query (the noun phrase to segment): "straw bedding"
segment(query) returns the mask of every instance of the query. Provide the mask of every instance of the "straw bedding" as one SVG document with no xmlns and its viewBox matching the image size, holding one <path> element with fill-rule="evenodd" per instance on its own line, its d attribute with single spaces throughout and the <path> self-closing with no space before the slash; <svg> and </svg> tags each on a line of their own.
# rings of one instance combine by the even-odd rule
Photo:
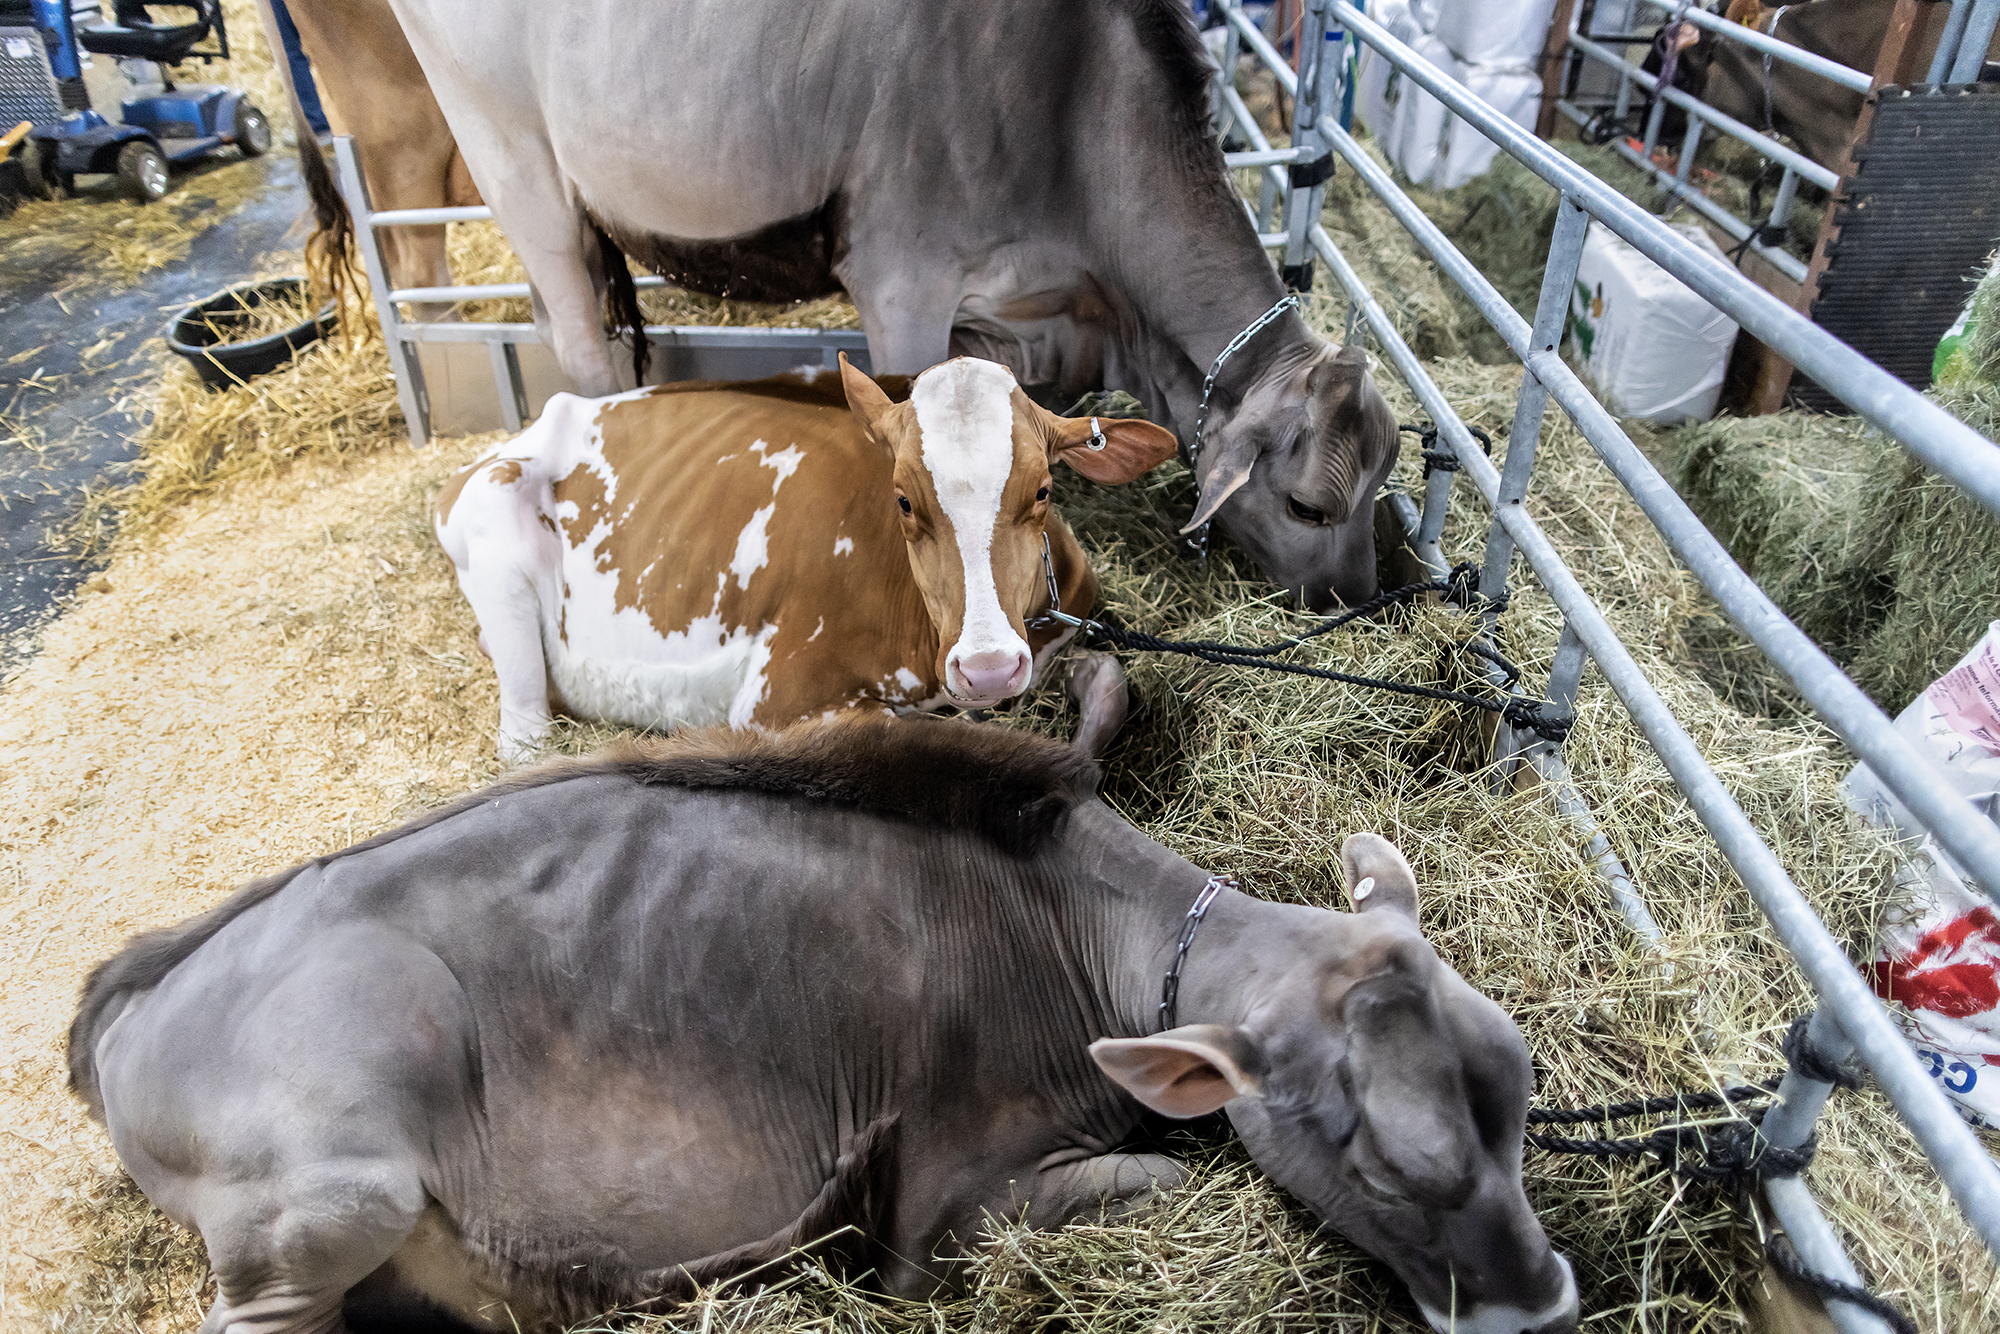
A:
<svg viewBox="0 0 2000 1334">
<path fill-rule="evenodd" d="M 428 531 L 429 496 L 480 441 L 409 452 L 375 346 L 321 348 L 288 372 L 215 396 L 170 381 L 102 581 L 47 630 L 40 654 L 0 688 L 0 958 L 8 1006 L 0 1023 L 0 1322 L 66 1332 L 192 1330 L 207 1299 L 199 1245 L 150 1211 L 62 1085 L 60 1037 L 83 972 L 131 932 L 191 915 L 249 877 L 361 837 L 489 778 L 497 696 L 469 614 Z M 1377 828 L 1405 848 L 1424 888 L 1424 929 L 1447 959 L 1518 1018 L 1536 1054 L 1541 1102 L 1566 1106 L 1774 1072 L 1785 1024 L 1810 1003 L 1802 981 L 1610 692 L 1588 674 L 1568 755 L 1578 783 L 1665 929 L 1671 975 L 1635 949 L 1578 856 L 1575 837 L 1539 792 L 1494 792 L 1480 763 L 1479 720 L 1460 707 L 1164 658 L 1131 658 L 1136 717 L 1109 757 L 1108 798 L 1157 838 L 1265 896 L 1338 907 L 1337 844 L 1348 831 Z M 887 1305 L 812 1267 L 758 1293 L 719 1293 L 646 1323 L 691 1331 L 918 1330 L 1420 1330 L 1422 1320 L 1394 1281 L 1283 1198 L 1230 1144 L 1185 1144 L 1197 1167 L 1190 1187 L 1148 1217 L 1039 1235 L 1001 1225 L 963 1300 Z M 1833 739 L 1810 722 L 1749 716 L 1708 684 L 1689 646 L 1727 631 L 1571 430 L 1551 429 L 1531 504 L 1836 935 L 1857 946 L 1885 906 L 1888 854 L 1851 826 L 1834 787 L 1846 763 Z M 1573 1257 L 1591 1330 L 1685 1331 L 1731 1329 L 1760 1298 L 1753 1227 L 1712 1190 L 1679 1187 L 1655 1168 L 1529 1154 L 1528 1187 L 1558 1246 Z M 1930 1331 L 1982 1331 L 2000 1318 L 2000 1280 L 1877 1093 L 1837 1097 L 1809 1177 L 1867 1276 Z M 1175 464 L 1122 491 L 1059 477 L 1059 500 L 1103 575 L 1106 601 L 1127 623 L 1179 634 L 1262 640 L 1297 625 L 1225 543 L 1203 570 L 1176 560 L 1171 535 L 1191 501 L 1186 475 Z M 1458 613 L 1430 606 L 1333 635 L 1301 657 L 1374 674 L 1463 686 L 1473 681 Z M 1518 371 L 1453 354 L 1431 368 L 1455 403 L 1504 447 Z M 1502 647 L 1541 681 L 1559 628 L 1546 596 L 1521 579 Z M 1338 222 L 1378 241 L 1368 260 L 1421 297 L 1425 271 L 1356 203 Z M 1065 731 L 1074 721 L 1059 691 L 1045 688 L 998 724 Z M 1473 554 L 1486 523 L 1464 484 L 1446 537 L 1454 559 Z M 559 748 L 588 749 L 611 730 L 570 728 Z M 1341 309 L 1321 298 L 1312 318 L 1333 330 Z M 1389 383 L 1399 418 L 1416 419 L 1408 393 Z"/>
</svg>

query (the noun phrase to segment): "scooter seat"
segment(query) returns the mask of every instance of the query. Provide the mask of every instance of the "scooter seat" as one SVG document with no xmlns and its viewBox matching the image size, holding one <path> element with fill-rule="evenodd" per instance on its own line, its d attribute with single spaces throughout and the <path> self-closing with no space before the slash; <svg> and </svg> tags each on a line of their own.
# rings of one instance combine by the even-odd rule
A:
<svg viewBox="0 0 2000 1334">
<path fill-rule="evenodd" d="M 200 18 L 194 23 L 171 25 L 150 23 L 146 5 L 126 2 L 115 5 L 119 21 L 115 26 L 76 30 L 77 41 L 86 51 L 119 59 L 140 59 L 166 64 L 180 63 L 191 49 L 207 37 L 214 25 L 214 7 L 206 2 L 176 7 L 195 8 Z"/>
</svg>

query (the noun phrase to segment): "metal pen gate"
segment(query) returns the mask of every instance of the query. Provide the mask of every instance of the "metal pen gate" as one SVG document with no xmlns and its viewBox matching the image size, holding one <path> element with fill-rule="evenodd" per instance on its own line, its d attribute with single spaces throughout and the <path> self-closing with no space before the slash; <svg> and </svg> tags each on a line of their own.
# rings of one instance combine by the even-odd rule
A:
<svg viewBox="0 0 2000 1334">
<path fill-rule="evenodd" d="M 1232 73 L 1245 50 L 1265 65 L 1295 102 L 1292 145 L 1274 149 L 1225 75 L 1213 99 L 1218 133 L 1251 144 L 1225 161 L 1258 172 L 1259 199 L 1245 202 L 1263 245 L 1282 254 L 1287 277 L 1309 288 L 1314 262 L 1323 260 L 1349 301 L 1349 337 L 1363 324 L 1438 427 L 1438 437 L 1491 510 L 1480 592 L 1497 596 L 1517 551 L 1565 618 L 1545 697 L 1560 706 L 1572 702 L 1586 664 L 1595 662 L 1819 996 L 1809 1042 L 1834 1063 L 1856 1056 L 1874 1075 L 1977 1234 L 2000 1256 L 2000 1169 L 1947 1101 L 1843 949 L 1822 923 L 1528 511 L 1527 500 L 1545 411 L 1553 401 L 1569 418 L 1691 572 L 1806 701 L 1998 903 L 2000 899 L 2000 828 L 1949 787 L 1858 687 L 1745 575 L 1558 352 L 1586 230 L 1594 218 L 1771 346 L 1987 509 L 2000 515 L 2000 448 L 1527 132 L 1417 54 L 1348 0 L 1304 0 L 1297 74 L 1242 10 L 1242 0 L 1213 0 L 1208 11 L 1227 25 L 1221 69 Z M 1367 46 L 1562 194 L 1534 319 L 1526 321 L 1358 144 L 1337 113 L 1358 48 Z M 1329 153 L 1358 175 L 1506 341 L 1525 367 L 1504 464 L 1496 468 L 1319 221 Z M 530 413 L 515 348 L 537 342 L 533 324 L 403 321 L 398 304 L 528 296 L 527 284 L 390 290 L 374 231 L 385 226 L 488 220 L 485 208 L 371 212 L 350 142 L 336 141 L 340 185 L 350 208 L 414 442 L 428 441 L 428 407 L 415 352 L 420 343 L 485 343 L 509 426 Z M 859 332 L 816 330 L 649 328 L 675 374 L 730 377 L 831 362 L 837 350 L 866 354 Z M 1566 778 L 1559 746 L 1502 725 L 1495 741 L 1501 757 L 1532 765 L 1549 783 L 1557 807 L 1579 825 L 1611 904 L 1648 949 L 1659 945 L 1644 899 Z M 1800 1177 L 1772 1177 L 1764 1187 L 1773 1210 L 1808 1267 L 1849 1284 L 1861 1279 Z M 1446 574 L 1439 543 L 1455 471 L 1435 470 L 1419 498 L 1384 493 L 1431 574 Z M 1781 1149 L 1804 1145 L 1833 1086 L 1792 1067 L 1761 1133 Z M 1829 1311 L 1844 1334 L 1885 1334 L 1880 1318 L 1836 1300 Z"/>
<path fill-rule="evenodd" d="M 1587 660 L 1596 663 L 1819 995 L 1809 1039 L 1835 1061 L 1855 1055 L 1873 1072 L 1977 1234 L 2000 1256 L 2000 1171 L 1918 1061 L 1889 1016 L 1525 508 L 1543 419 L 1551 400 L 1564 411 L 1691 572 L 1823 720 L 1868 764 L 1994 899 L 2000 903 L 2000 829 L 1949 788 L 1864 694 L 1740 569 L 1559 354 L 1585 232 L 1594 218 L 1783 355 L 1987 509 L 2000 514 L 2000 449 L 1476 97 L 1346 0 L 1307 0 L 1296 75 L 1233 0 L 1219 0 L 1211 9 L 1230 26 L 1221 64 L 1230 73 L 1246 48 L 1267 67 L 1296 102 L 1294 146 L 1332 151 L 1365 183 L 1507 342 L 1525 367 L 1504 464 L 1497 470 L 1318 220 L 1322 189 L 1270 176 L 1264 192 L 1284 205 L 1287 236 L 1304 233 L 1313 255 L 1325 261 L 1350 303 L 1349 329 L 1363 323 L 1426 410 L 1492 513 L 1480 591 L 1497 596 L 1517 550 L 1565 618 L 1546 696 L 1559 703 L 1572 699 Z M 1355 44 L 1369 48 L 1557 190 L 1562 197 L 1533 319 L 1526 321 L 1362 148 L 1335 113 Z M 1769 1179 L 1765 1195 L 1808 1267 L 1856 1284 L 1859 1277 L 1801 1178 Z M 1833 1086 L 1792 1068 L 1761 1133 L 1782 1149 L 1804 1144 Z M 1421 499 L 1390 497 L 1415 550 L 1434 576 L 1446 573 L 1438 548 L 1454 471 L 1432 471 Z M 1599 833 L 1586 848 L 1621 915 L 1647 945 L 1658 942 L 1642 896 Z M 1520 754 L 1544 773 L 1563 812 L 1586 823 L 1590 817 L 1565 779 L 1557 747 L 1503 727 L 1500 752 Z M 1218 131 L 1258 138 L 1226 75 L 1217 103 Z M 1877 1316 L 1835 1301 L 1829 1312 L 1847 1334 L 1877 1334 L 1887 1327 Z"/>
</svg>

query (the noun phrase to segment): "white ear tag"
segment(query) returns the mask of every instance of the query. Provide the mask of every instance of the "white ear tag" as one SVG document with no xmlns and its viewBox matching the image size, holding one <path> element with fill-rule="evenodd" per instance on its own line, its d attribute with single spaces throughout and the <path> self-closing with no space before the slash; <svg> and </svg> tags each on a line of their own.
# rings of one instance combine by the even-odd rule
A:
<svg viewBox="0 0 2000 1334">
<path fill-rule="evenodd" d="M 1087 447 L 1094 452 L 1100 452 L 1106 448 L 1108 442 L 1099 424 L 1099 419 L 1094 416 L 1090 419 L 1092 438 Z"/>
<path fill-rule="evenodd" d="M 1365 900 L 1372 892 L 1375 886 L 1375 878 L 1370 876 L 1362 879 L 1353 889 L 1352 896 L 1353 901 L 1358 904 Z"/>
</svg>

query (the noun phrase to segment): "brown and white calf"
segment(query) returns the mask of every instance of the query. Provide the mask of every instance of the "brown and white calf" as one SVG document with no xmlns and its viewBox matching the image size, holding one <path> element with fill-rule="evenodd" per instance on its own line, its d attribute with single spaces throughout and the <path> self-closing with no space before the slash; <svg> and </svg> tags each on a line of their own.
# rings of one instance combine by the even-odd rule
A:
<svg viewBox="0 0 2000 1334">
<path fill-rule="evenodd" d="M 1059 459 L 1097 482 L 1128 482 L 1175 452 L 1173 435 L 1145 421 L 1060 418 L 1029 401 L 1005 366 L 965 357 L 880 385 L 842 360 L 842 380 L 802 374 L 754 382 L 668 385 L 592 401 L 558 394 L 530 430 L 490 451 L 445 484 L 437 504 L 436 531 L 476 615 L 501 688 L 499 752 L 506 761 L 526 756 L 549 730 L 552 711 L 645 727 L 778 725 L 850 709 L 984 708 L 1019 694 L 1073 631 L 1057 624 L 1031 630 L 1025 622 L 1048 607 L 1044 538 L 1064 609 L 1080 615 L 1094 604 L 1098 586 L 1075 539 L 1051 507 L 1053 464 Z"/>
</svg>

